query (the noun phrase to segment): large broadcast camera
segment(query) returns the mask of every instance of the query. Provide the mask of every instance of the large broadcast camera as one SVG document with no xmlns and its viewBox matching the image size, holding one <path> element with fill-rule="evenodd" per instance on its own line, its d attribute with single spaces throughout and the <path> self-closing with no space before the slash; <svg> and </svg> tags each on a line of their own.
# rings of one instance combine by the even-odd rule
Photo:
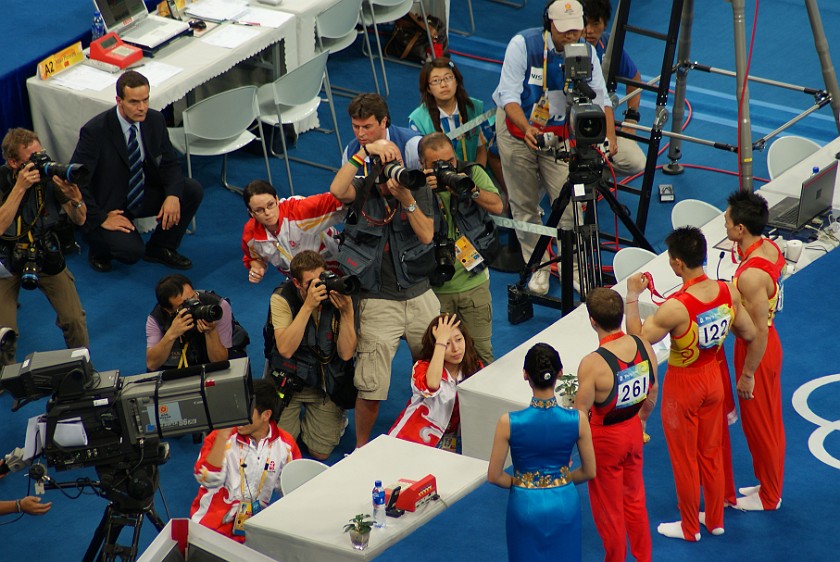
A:
<svg viewBox="0 0 840 562">
<path fill-rule="evenodd" d="M 60 471 L 90 466 L 97 468 L 102 495 L 124 508 L 143 509 L 150 504 L 157 486 L 157 465 L 167 462 L 169 449 L 163 438 L 251 423 L 251 379 L 247 358 L 124 377 L 119 377 L 119 371 L 94 371 L 87 348 L 31 353 L 23 362 L 3 367 L 0 385 L 14 397 L 13 411 L 32 401 L 48 396 L 45 431 L 39 436 L 48 465 Z"/>
</svg>

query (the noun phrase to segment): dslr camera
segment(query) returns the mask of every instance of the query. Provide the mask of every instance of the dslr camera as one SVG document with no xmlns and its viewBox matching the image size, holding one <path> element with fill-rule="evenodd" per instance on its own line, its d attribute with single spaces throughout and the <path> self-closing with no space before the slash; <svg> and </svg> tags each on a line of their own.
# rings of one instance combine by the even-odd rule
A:
<svg viewBox="0 0 840 562">
<path fill-rule="evenodd" d="M 455 246 L 454 241 L 445 236 L 436 235 L 434 239 L 435 249 L 435 267 L 429 276 L 429 281 L 432 286 L 441 286 L 452 279 L 455 273 Z"/>
<path fill-rule="evenodd" d="M 434 163 L 433 167 L 434 173 L 439 184 L 443 186 L 458 197 L 466 199 L 471 197 L 471 192 L 475 189 L 475 184 L 470 176 L 463 173 L 459 173 L 455 167 L 449 162 L 443 160 L 439 160 Z"/>
<path fill-rule="evenodd" d="M 377 156 L 371 156 L 372 171 L 378 171 L 377 183 L 386 183 L 388 179 L 392 179 L 396 181 L 401 185 L 413 191 L 415 191 L 425 185 L 425 176 L 421 170 L 411 170 L 401 166 L 398 162 L 394 161 L 383 163 L 381 159 Z"/>
<path fill-rule="evenodd" d="M 83 164 L 62 164 L 54 162 L 46 151 L 40 151 L 32 154 L 29 159 L 40 173 L 43 182 L 54 177 L 58 177 L 72 183 L 81 184 L 85 184 L 89 181 L 90 175 L 88 170 Z"/>
<path fill-rule="evenodd" d="M 12 270 L 20 276 L 20 286 L 27 290 L 34 290 L 39 286 L 40 274 L 55 275 L 61 272 L 65 267 L 65 260 L 57 236 L 52 231 L 38 238 L 31 242 L 18 242 L 13 249 L 11 263 Z"/>
<path fill-rule="evenodd" d="M 353 275 L 349 275 L 340 277 L 331 271 L 325 271 L 320 274 L 319 280 L 316 286 L 322 285 L 326 286 L 328 292 L 334 291 L 344 295 L 355 295 L 360 291 L 361 287 L 360 279 Z"/>
<path fill-rule="evenodd" d="M 178 310 L 186 310 L 192 317 L 194 321 L 202 320 L 206 322 L 215 322 L 221 319 L 223 314 L 221 306 L 217 304 L 203 304 L 199 298 L 192 298 L 184 300 Z"/>
</svg>

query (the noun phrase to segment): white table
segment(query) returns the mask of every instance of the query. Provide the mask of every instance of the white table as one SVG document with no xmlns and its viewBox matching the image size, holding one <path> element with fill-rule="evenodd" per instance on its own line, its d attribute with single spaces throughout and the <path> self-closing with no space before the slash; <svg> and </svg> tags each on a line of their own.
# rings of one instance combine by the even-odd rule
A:
<svg viewBox="0 0 840 562">
<path fill-rule="evenodd" d="M 496 423 L 501 414 L 526 408 L 531 398 L 530 387 L 522 377 L 524 356 L 535 343 L 544 342 L 553 346 L 559 353 L 566 372 L 576 372 L 581 359 L 598 347 L 597 337 L 589 322 L 586 306 L 580 305 L 571 313 L 520 345 L 472 377 L 460 384 L 458 388 L 463 454 L 482 459 L 489 459 Z M 810 175 L 812 165 L 825 166 L 840 148 L 840 136 L 819 151 L 766 185 L 759 193 L 767 199 L 770 206 L 791 194 L 798 196 L 802 179 Z M 736 268 L 727 251 L 721 259 L 722 249 L 714 247 L 726 237 L 723 213 L 702 227 L 707 239 L 707 271 L 709 276 L 730 280 Z M 640 269 L 652 272 L 657 291 L 666 295 L 681 286 L 681 282 L 670 268 L 666 251 Z M 793 271 L 798 271 L 826 253 L 821 250 L 815 251 L 808 249 L 820 244 L 827 252 L 834 246 L 812 242 L 807 245 Z M 639 299 L 643 319 L 655 309 L 646 291 Z M 664 346 L 654 346 L 660 363 L 668 358 Z M 623 296 L 626 292 L 626 280 L 613 287 Z M 840 207 L 840 194 L 835 190 L 835 208 Z"/>
<path fill-rule="evenodd" d="M 476 488 L 486 480 L 487 462 L 404 441 L 385 435 L 381 435 L 267 508 L 246 522 L 246 544 L 252 549 L 285 562 L 311 561 L 318 562 L 372 559 Z M 386 487 L 403 478 L 417 480 L 431 473 L 436 477 L 439 500 L 427 503 L 415 512 L 407 512 L 400 518 L 387 517 L 387 527 L 372 530 L 369 547 L 363 551 L 354 550 L 342 526 L 358 513 L 371 513 L 371 492 L 375 480 L 380 479 Z"/>
<path fill-rule="evenodd" d="M 225 72 L 246 59 L 273 45 L 279 50 L 279 42 L 284 41 L 287 68 L 294 68 L 297 64 L 297 43 L 295 22 L 291 20 L 279 28 L 261 27 L 247 28 L 257 31 L 256 35 L 233 50 L 208 44 L 195 37 L 180 37 L 161 49 L 152 60 L 183 68 L 182 72 L 151 89 L 149 106 L 158 110 L 183 98 L 196 87 Z M 103 111 L 114 106 L 116 94 L 113 85 L 98 91 L 90 90 L 76 91 L 57 85 L 49 80 L 43 81 L 33 76 L 27 82 L 34 127 L 44 147 L 57 162 L 69 162 L 76 145 L 81 127 L 91 118 Z M 232 24 L 227 23 L 206 33 L 208 37 L 222 28 Z"/>
</svg>

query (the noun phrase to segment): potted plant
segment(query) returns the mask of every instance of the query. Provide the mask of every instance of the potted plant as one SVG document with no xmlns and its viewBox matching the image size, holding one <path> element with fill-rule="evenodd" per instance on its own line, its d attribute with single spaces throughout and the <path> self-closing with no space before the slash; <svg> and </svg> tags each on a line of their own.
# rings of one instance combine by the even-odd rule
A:
<svg viewBox="0 0 840 562">
<path fill-rule="evenodd" d="M 356 550 L 363 550 L 367 548 L 371 531 L 375 523 L 368 514 L 356 514 L 344 527 L 344 531 L 349 532 L 352 545 Z"/>
<path fill-rule="evenodd" d="M 579 384 L 577 377 L 574 373 L 564 372 L 557 380 L 557 385 L 555 390 L 560 396 L 559 402 L 561 406 L 570 409 L 574 407 L 574 403 Z"/>
</svg>

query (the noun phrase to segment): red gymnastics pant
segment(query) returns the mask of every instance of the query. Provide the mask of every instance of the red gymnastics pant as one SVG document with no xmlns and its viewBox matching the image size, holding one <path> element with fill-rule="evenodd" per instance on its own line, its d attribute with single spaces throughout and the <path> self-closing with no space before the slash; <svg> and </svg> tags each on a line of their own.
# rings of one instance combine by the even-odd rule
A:
<svg viewBox="0 0 840 562">
<path fill-rule="evenodd" d="M 720 372 L 717 361 L 713 359 L 699 366 L 677 367 L 669 366 L 663 383 L 661 413 L 663 427 L 673 471 L 683 533 L 686 540 L 694 541 L 699 528 L 700 489 L 702 480 L 706 517 L 706 526 L 710 529 L 723 528 L 724 488 L 722 453 L 722 406 L 724 397 Z"/>
<path fill-rule="evenodd" d="M 782 407 L 780 383 L 781 367 L 783 355 L 780 341 L 775 327 L 770 326 L 766 350 L 755 375 L 754 398 L 749 400 L 739 399 L 743 428 L 747 443 L 753 459 L 754 472 L 761 486 L 760 498 L 765 509 L 770 510 L 775 509 L 781 499 L 783 486 L 786 439 L 782 416 Z M 738 380 L 740 379 L 746 355 L 746 343 L 736 338 L 734 363 Z"/>
<path fill-rule="evenodd" d="M 720 369 L 724 393 L 724 399 L 722 411 L 722 449 L 724 484 L 724 499 L 731 505 L 735 505 L 737 499 L 732 466 L 732 457 L 729 427 L 729 415 L 732 414 L 737 421 L 737 412 L 735 408 L 731 377 L 724 348 L 720 347 L 717 356 L 718 365 Z"/>
<path fill-rule="evenodd" d="M 618 424 L 607 426 L 593 424 L 591 428 L 597 468 L 597 477 L 588 482 L 590 500 L 594 522 L 604 544 L 606 562 L 625 562 L 627 537 L 629 537 L 631 554 L 638 562 L 650 562 L 652 549 L 643 478 L 643 446 L 641 421 L 637 415 L 632 418 Z"/>
</svg>

